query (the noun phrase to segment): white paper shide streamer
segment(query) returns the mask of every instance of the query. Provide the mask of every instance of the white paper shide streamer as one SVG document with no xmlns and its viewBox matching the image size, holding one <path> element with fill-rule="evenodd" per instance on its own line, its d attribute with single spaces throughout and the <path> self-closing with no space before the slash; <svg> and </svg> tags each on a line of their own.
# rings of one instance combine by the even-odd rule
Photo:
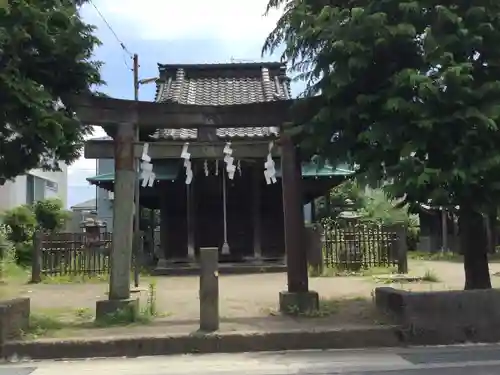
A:
<svg viewBox="0 0 500 375">
<path fill-rule="evenodd" d="M 236 166 L 234 164 L 234 157 L 232 157 L 233 150 L 231 148 L 231 143 L 227 142 L 223 150 L 224 156 L 224 161 L 226 164 L 226 171 L 229 179 L 232 180 L 234 179 L 234 175 L 236 170 Z"/>
<path fill-rule="evenodd" d="M 142 187 L 152 187 L 155 181 L 156 176 L 153 170 L 153 165 L 150 163 L 151 159 L 149 155 L 148 156 L 149 144 L 145 143 L 143 147 L 141 158 L 141 166 L 140 164 L 141 173 L 140 177 L 142 180 Z"/>
<path fill-rule="evenodd" d="M 209 177 L 207 176 L 209 176 L 209 172 L 208 161 L 206 160 L 204 160 L 204 170 L 205 176 Z"/>
<path fill-rule="evenodd" d="M 265 163 L 264 164 L 264 174 L 266 181 L 267 184 L 273 184 L 277 182 L 276 176 L 275 163 L 272 158 L 272 150 L 274 146 L 274 142 L 270 142 L 269 145 L 267 158 Z"/>
<path fill-rule="evenodd" d="M 186 185 L 187 185 L 191 184 L 193 177 L 193 173 L 190 159 L 191 155 L 188 151 L 189 143 L 185 143 L 183 146 L 181 153 L 181 158 L 184 159 L 184 164 L 186 176 L 186 180 L 185 181 Z"/>
</svg>

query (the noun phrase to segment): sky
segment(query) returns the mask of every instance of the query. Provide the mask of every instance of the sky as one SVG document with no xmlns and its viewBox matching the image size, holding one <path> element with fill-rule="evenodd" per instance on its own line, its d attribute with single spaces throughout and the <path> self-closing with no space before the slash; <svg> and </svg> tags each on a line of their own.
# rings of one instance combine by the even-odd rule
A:
<svg viewBox="0 0 500 375">
<path fill-rule="evenodd" d="M 92 0 L 98 10 L 88 3 L 82 10 L 82 15 L 87 22 L 97 27 L 97 35 L 103 44 L 96 49 L 95 58 L 105 63 L 102 69 L 103 80 L 108 84 L 100 89 L 112 97 L 129 99 L 133 98 L 132 54 L 137 53 L 139 57 L 139 79 L 157 77 L 157 63 L 213 63 L 259 61 L 279 61 L 279 55 L 261 57 L 261 51 L 265 38 L 274 27 L 282 12 L 276 10 L 264 16 L 268 0 L 184 0 L 180 1 L 164 0 Z M 88 184 L 86 178 L 95 175 L 96 160 L 81 158 L 68 168 L 68 207 L 93 198 L 96 193 L 95 187 Z M 140 87 L 140 100 L 154 101 L 155 83 Z M 105 135 L 101 128 L 96 128 L 92 138 Z M 120 42 L 124 44 L 128 52 L 122 49 Z M 103 15 L 107 23 L 102 18 L 99 13 Z M 113 33 L 107 25 L 111 26 Z"/>
</svg>

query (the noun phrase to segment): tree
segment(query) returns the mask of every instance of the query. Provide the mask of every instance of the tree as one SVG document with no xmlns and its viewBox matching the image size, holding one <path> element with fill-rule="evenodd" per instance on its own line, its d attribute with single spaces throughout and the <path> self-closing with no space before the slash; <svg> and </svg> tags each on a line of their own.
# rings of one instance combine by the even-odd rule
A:
<svg viewBox="0 0 500 375">
<path fill-rule="evenodd" d="M 57 231 L 62 229 L 65 225 L 71 214 L 65 210 L 64 211 L 63 203 L 60 199 L 54 198 L 49 198 L 44 200 L 38 201 L 33 204 L 33 212 L 39 227 L 44 230 L 49 231 Z"/>
<path fill-rule="evenodd" d="M 69 95 L 87 92 L 102 82 L 99 73 L 100 62 L 91 61 L 93 50 L 100 42 L 92 33 L 95 28 L 84 23 L 78 13 L 82 1 L 62 0 L 10 0 L 7 7 L 0 7 L 0 186 L 6 181 L 36 167 L 52 170 L 58 170 L 60 160 L 69 163 L 78 158 L 85 135 L 90 133 L 90 127 L 82 125 L 76 118 L 68 100 Z"/>
<path fill-rule="evenodd" d="M 498 127 L 500 123 L 500 2 L 486 1 L 467 2 L 462 0 L 449 1 L 446 6 L 430 0 L 332 0 L 328 1 L 310 0 L 296 1 L 270 0 L 268 10 L 286 3 L 285 12 L 265 43 L 264 50 L 272 50 L 285 43 L 284 56 L 308 83 L 305 95 L 321 94 L 320 107 L 312 121 L 302 128 L 310 135 L 302 147 L 333 161 L 347 158 L 359 166 L 359 171 L 374 180 L 389 181 L 387 189 L 393 198 L 404 199 L 404 203 L 430 202 L 434 205 L 459 206 L 459 218 L 467 289 L 491 288 L 487 257 L 487 244 L 483 221 L 489 207 L 498 206 L 500 189 L 500 134 Z"/>
</svg>

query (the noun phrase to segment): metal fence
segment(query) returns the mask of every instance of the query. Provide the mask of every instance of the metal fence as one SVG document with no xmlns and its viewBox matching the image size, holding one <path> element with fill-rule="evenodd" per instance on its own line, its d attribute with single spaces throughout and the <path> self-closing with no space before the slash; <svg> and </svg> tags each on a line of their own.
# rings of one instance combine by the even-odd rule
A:
<svg viewBox="0 0 500 375">
<path fill-rule="evenodd" d="M 34 247 L 37 266 L 41 275 L 49 276 L 80 275 L 88 276 L 109 273 L 110 269 L 110 253 L 112 241 L 112 234 L 108 232 L 95 234 L 83 233 L 55 233 L 51 234 L 39 233 L 35 235 Z"/>
<path fill-rule="evenodd" d="M 326 266 L 335 267 L 355 271 L 362 269 L 367 269 L 373 267 L 389 267 L 398 265 L 398 250 L 402 240 L 396 227 L 385 227 L 377 224 L 355 223 L 340 225 L 334 222 L 323 223 L 324 232 L 323 243 L 323 248 L 324 262 Z"/>
</svg>

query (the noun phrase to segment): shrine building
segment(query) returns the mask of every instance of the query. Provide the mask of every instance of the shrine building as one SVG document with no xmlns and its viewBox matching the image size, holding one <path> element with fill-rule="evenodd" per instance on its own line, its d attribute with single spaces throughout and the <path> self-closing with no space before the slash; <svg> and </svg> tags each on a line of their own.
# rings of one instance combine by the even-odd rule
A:
<svg viewBox="0 0 500 375">
<path fill-rule="evenodd" d="M 159 238 L 160 249 L 157 253 L 162 265 L 194 263 L 201 247 L 219 247 L 222 262 L 283 262 L 285 248 L 280 156 L 276 143 L 280 136 L 280 127 L 256 125 L 250 127 L 185 129 L 181 128 L 141 129 L 138 139 L 156 150 L 151 161 L 155 178 L 153 187 L 140 187 L 140 207 L 159 210 L 160 223 Z M 287 100 L 291 99 L 290 81 L 284 63 L 262 63 L 168 65 L 160 64 L 155 101 L 161 103 L 174 103 L 207 106 L 221 106 Z M 302 160 L 300 188 L 303 206 L 324 194 L 352 173 L 347 167 L 319 166 L 307 160 Z M 110 192 L 114 192 L 114 171 L 110 169 L 88 179 L 91 184 Z M 90 139 L 86 145 L 86 154 L 92 155 L 92 149 L 107 150 L 108 160 L 112 161 L 113 139 Z M 180 145 L 188 151 L 197 146 L 197 157 L 189 159 L 193 178 L 188 182 L 184 160 L 178 150 Z M 271 155 L 275 165 L 276 182 L 269 181 L 264 174 L 267 154 Z M 229 173 L 221 143 L 232 151 L 234 174 Z M 111 216 L 113 201 L 99 200 L 100 205 L 107 204 Z M 112 217 L 108 217 L 108 229 L 112 230 Z"/>
</svg>

